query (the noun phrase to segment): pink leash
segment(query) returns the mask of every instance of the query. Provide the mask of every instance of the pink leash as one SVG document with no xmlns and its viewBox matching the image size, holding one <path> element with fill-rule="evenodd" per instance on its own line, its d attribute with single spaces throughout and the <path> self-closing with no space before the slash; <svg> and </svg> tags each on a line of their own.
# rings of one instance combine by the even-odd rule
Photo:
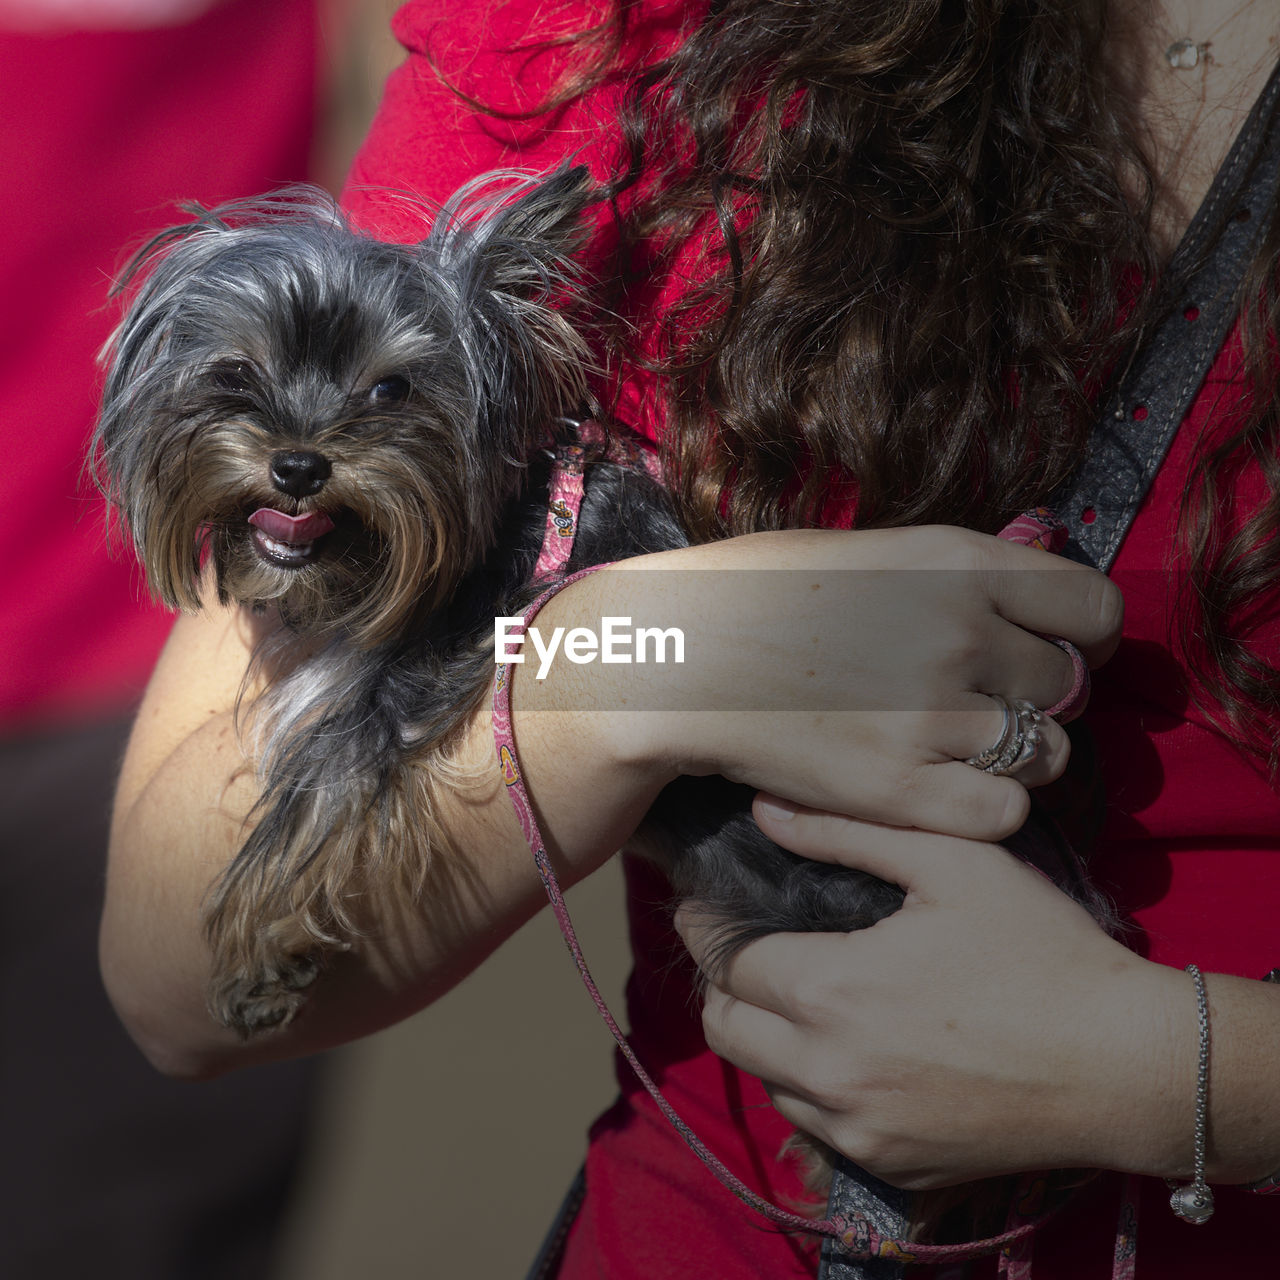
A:
<svg viewBox="0 0 1280 1280">
<path fill-rule="evenodd" d="M 863 1259 L 881 1258 L 920 1264 L 948 1264 L 1001 1251 L 1001 1275 L 1009 1280 L 1027 1280 L 1032 1236 L 1054 1210 L 1021 1216 L 1017 1210 L 1026 1197 L 1015 1198 L 1008 1229 L 997 1236 L 956 1245 L 930 1245 L 879 1235 L 865 1218 L 836 1216 L 819 1220 L 780 1208 L 748 1187 L 704 1144 L 668 1102 L 637 1057 L 592 978 L 565 903 L 521 773 L 511 719 L 510 698 L 511 666 L 500 663 L 496 672 L 492 714 L 495 743 L 504 784 L 542 880 L 554 914 L 583 983 L 624 1057 L 659 1109 L 709 1171 L 740 1200 L 780 1228 L 835 1237 L 851 1255 Z M 593 566 L 556 581 L 571 556 L 583 494 L 585 465 L 589 452 L 657 474 L 656 458 L 651 448 L 637 437 L 606 435 L 596 423 L 581 426 L 578 442 L 558 446 L 550 488 L 546 532 L 534 577 L 553 582 L 529 607 L 521 624 L 510 629 L 512 638 L 523 634 L 543 606 L 565 587 L 606 565 Z M 1051 513 L 1039 509 L 1016 520 L 1000 535 L 1050 550 L 1059 550 L 1066 533 Z M 1075 647 L 1055 639 L 1072 657 L 1077 677 L 1072 691 L 1047 714 L 1077 714 L 1089 694 L 1087 668 Z M 1131 1280 L 1133 1269 L 1119 1270 L 1119 1242 L 1114 1280 Z"/>
</svg>

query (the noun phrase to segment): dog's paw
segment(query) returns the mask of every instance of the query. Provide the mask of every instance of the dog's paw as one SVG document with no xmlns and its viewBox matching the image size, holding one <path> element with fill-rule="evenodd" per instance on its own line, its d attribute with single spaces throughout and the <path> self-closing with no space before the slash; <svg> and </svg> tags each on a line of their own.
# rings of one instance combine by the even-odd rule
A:
<svg viewBox="0 0 1280 1280">
<path fill-rule="evenodd" d="M 283 957 L 276 963 L 256 973 L 248 974 L 242 972 L 215 983 L 210 995 L 210 1009 L 216 1019 L 246 1039 L 274 1028 L 286 1026 L 297 1014 L 319 972 L 319 963 L 314 955 Z"/>
</svg>

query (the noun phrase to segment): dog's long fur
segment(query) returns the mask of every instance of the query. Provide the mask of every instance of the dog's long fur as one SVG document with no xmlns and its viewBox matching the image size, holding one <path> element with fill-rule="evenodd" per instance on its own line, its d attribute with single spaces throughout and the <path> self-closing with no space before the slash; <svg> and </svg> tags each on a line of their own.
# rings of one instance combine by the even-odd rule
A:
<svg viewBox="0 0 1280 1280">
<path fill-rule="evenodd" d="M 372 885 L 416 891 L 433 838 L 430 764 L 477 690 L 485 668 L 478 652 L 465 661 L 458 598 L 470 591 L 479 618 L 486 588 L 468 580 L 495 546 L 540 435 L 561 407 L 584 399 L 585 348 L 553 302 L 571 278 L 567 255 L 578 240 L 584 182 L 563 174 L 528 199 L 492 203 L 487 182 L 464 191 L 442 211 L 420 245 L 391 245 L 353 234 L 327 196 L 301 188 L 207 212 L 158 236 L 134 258 L 121 284 L 141 283 L 111 344 L 94 460 L 159 597 L 171 606 L 195 608 L 206 559 L 221 599 L 278 609 L 286 626 L 257 661 L 275 677 L 249 711 L 263 783 L 255 826 L 208 904 L 207 923 L 216 959 L 210 1006 L 221 1020 L 247 1034 L 291 1018 L 325 948 L 345 946 L 353 929 L 347 904 Z M 247 518 L 260 508 L 329 513 L 335 527 L 295 565 L 273 562 Z M 315 494 L 283 494 L 271 478 L 272 458 L 302 453 L 323 456 L 329 474 Z"/>
<path fill-rule="evenodd" d="M 219 1020 L 249 1036 L 293 1018 L 328 952 L 350 945 L 357 930 L 351 905 L 365 895 L 411 898 L 422 891 L 428 856 L 443 856 L 432 791 L 451 777 L 449 747 L 491 685 L 493 618 L 522 611 L 544 528 L 549 466 L 544 447 L 562 420 L 589 405 L 587 352 L 569 307 L 576 281 L 572 260 L 593 193 L 584 170 L 563 170 L 544 180 L 496 178 L 468 187 L 442 209 L 421 244 L 389 245 L 353 232 L 327 196 L 300 189 L 204 212 L 158 236 L 135 257 L 121 281 L 132 302 L 105 355 L 108 373 L 95 444 L 95 465 L 160 598 L 173 607 L 197 608 L 202 577 L 210 573 L 220 600 L 278 612 L 281 620 L 250 676 L 266 687 L 244 710 L 260 772 L 261 798 L 243 846 L 211 894 L 205 917 L 215 959 L 209 1005 Z M 666 790 L 646 820 L 647 846 L 661 851 L 678 895 L 718 924 L 717 965 L 752 938 L 777 930 L 842 931 L 864 927 L 898 908 L 902 891 L 866 874 L 798 858 L 766 840 L 750 818 L 748 790 L 717 778 L 681 780 Z M 685 544 L 664 491 L 644 474 L 598 460 L 590 467 L 573 558 L 565 571 Z M 332 529 L 290 540 L 279 529 L 313 531 L 303 518 L 322 512 Z"/>
</svg>

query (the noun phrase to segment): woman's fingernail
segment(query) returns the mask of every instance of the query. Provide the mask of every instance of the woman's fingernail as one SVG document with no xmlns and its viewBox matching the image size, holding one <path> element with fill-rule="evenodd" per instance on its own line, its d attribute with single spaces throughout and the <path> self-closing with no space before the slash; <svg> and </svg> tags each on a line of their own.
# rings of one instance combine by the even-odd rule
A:
<svg viewBox="0 0 1280 1280">
<path fill-rule="evenodd" d="M 761 815 L 774 821 L 783 822 L 792 820 L 796 815 L 796 809 L 787 802 L 778 798 L 762 793 L 756 797 L 756 805 Z"/>
</svg>

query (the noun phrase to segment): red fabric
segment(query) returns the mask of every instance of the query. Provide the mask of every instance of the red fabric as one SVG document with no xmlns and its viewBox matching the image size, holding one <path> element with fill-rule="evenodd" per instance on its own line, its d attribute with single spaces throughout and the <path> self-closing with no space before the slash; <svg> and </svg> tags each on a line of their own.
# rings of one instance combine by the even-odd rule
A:
<svg viewBox="0 0 1280 1280">
<path fill-rule="evenodd" d="M 176 201 L 244 196 L 308 176 L 318 68 L 314 0 L 231 0 L 191 24 L 147 31 L 0 35 L 0 180 L 7 194 L 0 207 L 0 400 L 6 457 L 0 476 L 0 724 L 12 726 L 35 719 L 78 719 L 123 706 L 141 691 L 170 623 L 169 615 L 144 605 L 146 594 L 130 553 L 107 554 L 102 502 L 79 474 L 93 422 L 98 388 L 95 357 L 115 321 L 106 288 L 129 247 L 177 217 Z"/>
<path fill-rule="evenodd" d="M 617 83 L 608 83 L 587 98 L 535 118 L 521 118 L 540 105 L 571 66 L 564 50 L 538 50 L 539 42 L 596 25 L 611 7 L 605 0 L 570 0 L 543 6 L 520 0 L 496 4 L 446 0 L 442 3 L 407 4 L 397 13 L 392 26 L 411 56 L 388 80 L 379 114 L 349 174 L 344 200 L 358 224 L 388 239 L 412 240 L 421 234 L 422 219 L 401 200 L 377 188 L 408 192 L 435 205 L 478 174 L 499 168 L 543 173 L 568 162 L 586 164 L 598 181 L 614 174 L 620 152 L 611 122 L 619 100 Z M 674 47 L 690 10 L 702 7 L 704 0 L 655 0 L 642 6 L 632 20 L 626 53 L 638 60 Z M 655 439 L 662 418 L 652 382 L 632 370 L 623 375 L 618 391 L 618 415 L 650 439 Z M 501 114 L 497 117 L 479 113 L 466 99 L 478 99 Z"/>
<path fill-rule="evenodd" d="M 1090 718 L 1098 735 L 1112 809 L 1097 874 L 1141 925 L 1144 951 L 1160 963 L 1258 977 L 1280 962 L 1274 922 L 1280 918 L 1280 797 L 1187 703 L 1187 678 L 1170 652 L 1170 619 L 1179 571 L 1170 561 L 1174 523 L 1202 429 L 1220 430 L 1239 405 L 1239 342 L 1232 335 L 1122 549 L 1114 574 L 1128 598 L 1126 637 L 1112 663 L 1097 675 Z M 527 0 L 513 0 L 490 13 L 464 0 L 423 0 L 400 11 L 396 27 L 411 56 L 391 80 L 380 116 L 355 167 L 347 199 L 360 218 L 391 236 L 407 234 L 392 205 L 357 184 L 386 184 L 439 200 L 477 172 L 506 165 L 548 170 L 572 154 L 604 177 L 616 144 L 607 123 L 613 90 L 559 112 L 550 123 L 500 122 L 480 115 L 444 87 L 425 54 L 432 40 L 442 66 L 461 88 L 497 106 L 536 104 L 557 61 L 493 52 L 527 41 L 537 16 L 539 35 L 589 26 L 596 15 L 589 2 L 550 11 Z M 799 1277 L 815 1273 L 815 1242 L 781 1236 L 722 1189 L 691 1155 L 624 1067 L 619 1075 L 622 1097 L 592 1129 L 586 1202 L 571 1235 L 562 1276 L 570 1280 L 689 1280 Z M 680 945 L 667 924 L 665 883 L 651 869 L 628 866 L 635 969 L 627 993 L 633 1046 L 676 1108 L 737 1175 L 782 1205 L 801 1195 L 794 1167 L 777 1156 L 790 1128 L 771 1108 L 759 1083 L 721 1062 L 706 1049 Z M 1213 1223 L 1196 1229 L 1173 1219 L 1162 1183 L 1144 1182 L 1137 1275 L 1167 1280 L 1273 1275 L 1271 1236 L 1280 1222 L 1277 1200 L 1221 1189 Z M 1035 1255 L 1035 1280 L 1092 1280 L 1109 1276 L 1120 1194 L 1116 1179 L 1103 1178 L 1042 1236 Z M 666 45 L 680 26 L 679 3 L 650 6 L 636 22 L 632 51 Z M 652 437 L 662 422 L 652 388 L 638 378 L 627 388 L 634 424 Z M 1259 493 L 1257 474 L 1245 473 L 1239 489 L 1245 503 Z M 1261 643 L 1280 647 L 1280 628 L 1273 624 Z"/>
</svg>

